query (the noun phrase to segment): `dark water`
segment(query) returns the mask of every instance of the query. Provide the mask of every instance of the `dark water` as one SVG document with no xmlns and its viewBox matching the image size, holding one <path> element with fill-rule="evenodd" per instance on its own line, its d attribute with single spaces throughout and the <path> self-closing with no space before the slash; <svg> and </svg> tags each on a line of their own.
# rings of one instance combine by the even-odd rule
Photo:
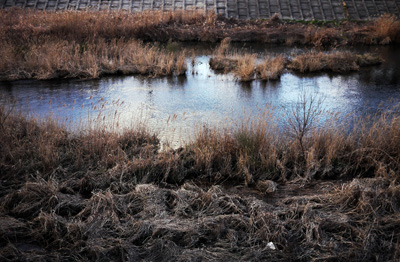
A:
<svg viewBox="0 0 400 262">
<path fill-rule="evenodd" d="M 396 104 L 400 99 L 400 48 L 394 46 L 354 50 L 358 52 L 368 51 L 378 53 L 385 59 L 385 63 L 379 66 L 363 68 L 358 72 L 347 74 L 331 74 L 297 75 L 285 72 L 280 81 L 269 82 L 255 81 L 248 83 L 240 83 L 231 75 L 215 74 L 208 66 L 208 49 L 194 47 L 197 51 L 194 69 L 188 60 L 189 69 L 185 77 L 155 78 L 156 79 L 133 76 L 109 77 L 98 80 L 27 81 L 6 82 L 0 83 L 0 95 L 3 101 L 8 98 L 14 97 L 19 104 L 29 109 L 31 114 L 41 117 L 52 115 L 63 121 L 67 121 L 72 129 L 88 122 L 117 127 L 128 127 L 140 120 L 153 130 L 159 132 L 160 137 L 174 145 L 187 141 L 196 129 L 204 125 L 228 126 L 240 122 L 243 118 L 256 114 L 268 104 L 280 109 L 289 108 L 298 102 L 299 96 L 305 92 L 322 100 L 322 108 L 334 112 L 339 112 L 343 115 L 350 113 L 361 115 L 374 113 L 381 103 Z M 264 52 L 276 53 L 294 51 L 277 47 L 246 46 L 246 48 Z M 277 121 L 285 122 L 285 118 L 277 111 Z"/>
</svg>

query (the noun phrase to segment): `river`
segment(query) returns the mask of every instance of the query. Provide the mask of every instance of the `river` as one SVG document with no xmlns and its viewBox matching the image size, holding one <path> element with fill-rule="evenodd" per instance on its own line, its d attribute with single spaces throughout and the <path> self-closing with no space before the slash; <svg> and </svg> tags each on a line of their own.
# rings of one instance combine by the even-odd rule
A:
<svg viewBox="0 0 400 262">
<path fill-rule="evenodd" d="M 278 122 L 284 122 L 285 118 L 278 113 L 293 106 L 304 92 L 321 100 L 321 108 L 341 115 L 352 114 L 358 116 L 374 113 L 382 102 L 389 106 L 400 102 L 400 49 L 395 46 L 352 48 L 356 52 L 374 52 L 382 56 L 385 61 L 382 65 L 364 68 L 349 74 L 338 74 L 326 73 L 298 75 L 287 71 L 279 81 L 253 81 L 249 83 L 240 83 L 230 74 L 219 74 L 212 71 L 208 65 L 210 50 L 202 46 L 191 45 L 188 49 L 196 51 L 195 66 L 191 67 L 191 57 L 187 59 L 188 69 L 186 76 L 182 77 L 149 78 L 138 76 L 105 77 L 94 80 L 75 80 L 39 81 L 29 80 L 9 82 L 0 82 L 0 96 L 3 102 L 12 98 L 16 100 L 19 108 L 23 108 L 36 117 L 52 117 L 66 123 L 73 130 L 90 122 L 115 128 L 126 128 L 141 122 L 153 131 L 157 132 L 162 141 L 174 147 L 187 142 L 199 128 L 205 125 L 228 127 L 257 114 L 266 106 L 277 108 L 275 116 Z M 246 51 L 250 49 L 256 52 L 285 53 L 296 51 L 295 49 L 247 45 L 241 48 Z"/>
</svg>

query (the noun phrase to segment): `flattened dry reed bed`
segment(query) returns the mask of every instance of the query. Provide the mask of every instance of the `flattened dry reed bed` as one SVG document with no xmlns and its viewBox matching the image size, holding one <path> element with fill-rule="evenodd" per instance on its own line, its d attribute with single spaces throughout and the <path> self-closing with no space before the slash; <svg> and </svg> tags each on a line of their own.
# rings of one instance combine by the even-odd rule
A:
<svg viewBox="0 0 400 262">
<path fill-rule="evenodd" d="M 380 113 L 368 119 L 359 119 L 350 132 L 346 126 L 340 127 L 334 115 L 323 126 L 319 121 L 320 111 L 313 106 L 318 102 L 312 98 L 300 100 L 298 106 L 287 112 L 290 116 L 287 132 L 277 132 L 272 109 L 267 109 L 258 119 L 250 120 L 236 129 L 225 130 L 201 129 L 194 141 L 183 148 L 159 152 L 159 140 L 141 127 L 119 132 L 110 132 L 105 129 L 89 129 L 85 133 L 71 134 L 51 120 L 41 121 L 15 113 L 7 106 L 0 106 L 0 257 L 4 260 L 38 260 L 42 259 L 99 260 L 105 258 L 117 261 L 133 260 L 138 261 L 196 261 L 200 258 L 207 261 L 227 259 L 285 261 L 336 260 L 369 261 L 395 261 L 399 259 L 400 199 L 399 171 L 400 155 L 400 127 L 399 108 L 394 108 L 388 113 Z M 271 249 L 271 241 L 276 249 Z"/>
<path fill-rule="evenodd" d="M 62 77 L 97 77 L 102 74 L 127 73 L 138 73 L 148 75 L 160 75 L 183 74 L 186 69 L 182 63 L 184 55 L 171 55 L 159 50 L 155 51 L 153 47 L 139 45 L 132 40 L 157 41 L 194 41 L 217 42 L 229 37 L 234 41 L 255 41 L 267 43 L 281 43 L 292 45 L 334 46 L 352 44 L 379 44 L 398 43 L 400 39 L 400 22 L 391 16 L 383 16 L 376 20 L 365 23 L 345 22 L 318 26 L 284 21 L 276 18 L 269 20 L 245 21 L 220 17 L 213 13 L 187 12 L 165 12 L 155 11 L 131 14 L 124 12 L 81 12 L 69 11 L 53 13 L 34 10 L 2 9 L 0 13 L 0 41 L 1 47 L 0 78 L 5 79 L 33 78 L 44 79 Z M 155 56 L 143 62 L 140 55 L 149 53 Z M 267 79 L 275 75 L 266 74 Z M 139 54 L 133 58 L 135 52 Z M 146 64 L 153 61 L 152 65 Z"/>
</svg>

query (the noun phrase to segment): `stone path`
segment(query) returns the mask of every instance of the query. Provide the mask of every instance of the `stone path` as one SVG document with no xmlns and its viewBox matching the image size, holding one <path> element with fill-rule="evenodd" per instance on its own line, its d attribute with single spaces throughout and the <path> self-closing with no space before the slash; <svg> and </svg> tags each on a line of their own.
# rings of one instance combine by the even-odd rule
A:
<svg viewBox="0 0 400 262">
<path fill-rule="evenodd" d="M 283 19 L 308 20 L 336 20 L 345 19 L 368 20 L 386 13 L 394 14 L 399 16 L 400 0 L 0 0 L 0 8 L 9 8 L 15 6 L 23 8 L 32 8 L 51 11 L 66 10 L 126 10 L 130 12 L 138 12 L 146 10 L 194 10 L 215 11 L 219 14 L 231 17 L 242 19 L 269 18 L 276 13 L 280 13 Z"/>
</svg>

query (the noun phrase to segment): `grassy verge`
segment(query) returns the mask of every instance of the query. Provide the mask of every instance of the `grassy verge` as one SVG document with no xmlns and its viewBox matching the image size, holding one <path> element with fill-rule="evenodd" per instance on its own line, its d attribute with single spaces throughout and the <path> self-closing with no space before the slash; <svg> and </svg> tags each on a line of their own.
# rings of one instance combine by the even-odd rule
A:
<svg viewBox="0 0 400 262">
<path fill-rule="evenodd" d="M 157 11 L 132 14 L 124 12 L 79 12 L 69 11 L 56 13 L 30 10 L 9 9 L 0 11 L 0 57 L 0 79 L 11 80 L 26 78 L 46 79 L 68 77 L 94 78 L 104 74 L 141 74 L 153 76 L 178 75 L 184 74 L 186 70 L 184 62 L 185 55 L 181 53 L 170 53 L 155 46 L 142 44 L 141 41 L 197 41 L 212 42 L 221 41 L 229 36 L 232 41 L 252 41 L 293 45 L 304 45 L 321 47 L 360 44 L 381 44 L 398 43 L 400 39 L 400 22 L 391 16 L 383 16 L 367 23 L 345 22 L 337 24 L 316 25 L 310 24 L 306 26 L 301 23 L 284 21 L 277 19 L 267 20 L 245 21 L 220 17 L 212 13 L 207 14 L 196 12 L 161 12 Z M 264 69 L 257 71 L 262 78 L 276 78 L 277 72 L 261 73 Z M 215 62 L 225 68 L 233 62 L 220 60 Z M 249 76 L 249 68 L 245 69 L 241 67 L 241 71 Z M 253 77 L 246 76 L 242 79 L 250 79 Z"/>
<path fill-rule="evenodd" d="M 283 130 L 279 130 L 273 117 L 273 110 L 267 108 L 259 118 L 245 122 L 240 127 L 223 130 L 203 129 L 199 131 L 195 140 L 183 148 L 160 152 L 158 139 L 141 126 L 120 132 L 111 132 L 106 129 L 90 129 L 73 135 L 51 120 L 28 119 L 5 106 L 0 106 L 0 200 L 0 258 L 7 260 L 36 259 L 99 260 L 105 257 L 116 261 L 135 260 L 180 260 L 193 261 L 199 258 L 206 260 L 222 260 L 226 259 L 286 261 L 295 258 L 302 260 L 316 260 L 321 259 L 363 261 L 379 258 L 384 261 L 398 260 L 400 252 L 398 244 L 400 234 L 399 205 L 400 121 L 398 108 L 356 121 L 352 130 L 345 124 L 341 126 L 334 115 L 323 123 L 319 121 L 322 113 L 318 108 L 318 101 L 304 96 L 295 107 L 287 111 L 289 125 Z"/>
</svg>

